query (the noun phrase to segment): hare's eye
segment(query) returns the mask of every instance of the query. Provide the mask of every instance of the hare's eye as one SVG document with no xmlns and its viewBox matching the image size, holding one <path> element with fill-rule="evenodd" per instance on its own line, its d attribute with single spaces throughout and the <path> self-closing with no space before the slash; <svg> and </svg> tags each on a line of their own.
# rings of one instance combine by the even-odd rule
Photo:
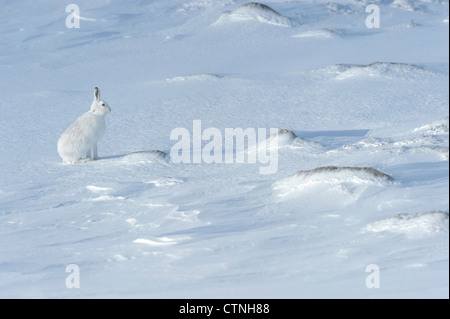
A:
<svg viewBox="0 0 450 319">
<path fill-rule="evenodd" d="M 105 106 L 104 102 L 103 104 L 102 102 L 102 106 Z"/>
</svg>

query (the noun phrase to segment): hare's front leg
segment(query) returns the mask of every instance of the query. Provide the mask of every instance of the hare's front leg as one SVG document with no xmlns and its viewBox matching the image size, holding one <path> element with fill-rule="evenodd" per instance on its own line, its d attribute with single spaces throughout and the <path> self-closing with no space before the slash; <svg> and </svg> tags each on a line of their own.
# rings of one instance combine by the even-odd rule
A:
<svg viewBox="0 0 450 319">
<path fill-rule="evenodd" d="M 96 142 L 93 146 L 93 152 L 94 156 L 93 158 L 94 160 L 98 160 L 98 155 L 97 144 Z"/>
</svg>

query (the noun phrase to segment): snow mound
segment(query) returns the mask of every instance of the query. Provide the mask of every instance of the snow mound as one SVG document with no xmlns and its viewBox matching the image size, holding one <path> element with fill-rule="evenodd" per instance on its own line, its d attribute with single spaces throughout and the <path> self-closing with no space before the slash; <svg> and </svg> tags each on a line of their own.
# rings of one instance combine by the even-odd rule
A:
<svg viewBox="0 0 450 319">
<path fill-rule="evenodd" d="M 362 181 L 372 181 L 380 179 L 380 180 L 393 181 L 393 178 L 389 175 L 379 171 L 370 167 L 355 167 L 351 166 L 347 167 L 330 166 L 326 166 L 305 171 L 299 171 L 296 175 L 306 179 L 312 178 L 319 177 L 318 181 L 319 180 L 325 181 L 329 179 L 333 180 L 340 177 L 341 180 L 345 180 L 349 178 L 353 180 L 358 179 Z"/>
<path fill-rule="evenodd" d="M 443 119 L 414 129 L 414 132 L 418 132 L 422 134 L 422 136 L 446 135 L 450 134 L 449 133 L 449 118 L 448 116 Z"/>
<path fill-rule="evenodd" d="M 261 142 L 257 146 L 258 150 L 265 148 L 271 148 L 275 147 L 279 149 L 280 148 L 288 148 L 306 150 L 309 152 L 317 152 L 325 150 L 322 145 L 318 143 L 305 139 L 296 135 L 293 131 L 286 129 L 280 129 L 277 133 L 273 133 L 269 135 L 267 139 Z M 253 150 L 250 147 L 249 150 Z"/>
<path fill-rule="evenodd" d="M 327 2 L 325 5 L 329 12 L 335 14 L 352 14 L 356 12 L 348 5 L 344 5 L 337 3 L 331 2 Z"/>
<path fill-rule="evenodd" d="M 389 184 L 393 181 L 392 177 L 384 173 L 370 167 L 347 167 L 327 166 L 305 171 L 300 171 L 293 175 L 274 183 L 273 188 L 278 198 L 284 199 L 297 198 L 310 201 L 315 201 L 314 206 L 323 205 L 327 200 L 330 207 L 349 204 L 357 200 L 360 194 L 370 186 L 381 186 Z"/>
<path fill-rule="evenodd" d="M 389 139 L 370 137 L 369 138 L 352 145 L 346 145 L 338 149 L 328 152 L 331 154 L 343 151 L 344 152 L 367 151 L 374 153 L 381 152 L 393 154 L 428 154 L 439 160 L 443 160 L 444 161 L 449 159 L 449 153 L 448 142 L 446 147 L 437 142 L 433 141 L 438 139 L 433 137 L 429 138 L 409 138 L 397 141 L 392 141 Z M 421 159 L 421 157 L 417 157 L 417 161 Z"/>
<path fill-rule="evenodd" d="M 213 25 L 221 25 L 239 22 L 246 22 L 250 21 L 255 22 L 277 26 L 286 27 L 292 27 L 298 25 L 295 21 L 288 17 L 282 15 L 273 9 L 266 5 L 259 3 L 251 2 L 243 5 L 232 11 L 227 11 L 223 12 Z"/>
<path fill-rule="evenodd" d="M 216 81 L 221 79 L 225 77 L 224 76 L 216 74 L 203 73 L 201 74 L 195 74 L 182 76 L 178 76 L 171 78 L 166 79 L 165 81 L 171 83 L 183 82 L 190 81 Z"/>
<path fill-rule="evenodd" d="M 394 8 L 398 8 L 407 11 L 414 11 L 418 10 L 414 5 L 411 0 L 394 0 L 391 5 Z"/>
<path fill-rule="evenodd" d="M 444 231 L 448 231 L 449 213 L 444 211 L 436 210 L 432 210 L 424 213 L 405 214 L 399 214 L 386 219 L 368 224 L 362 231 L 365 232 L 373 232 L 377 233 L 382 232 L 389 232 L 406 235 L 409 238 L 420 238 L 433 235 Z"/>
<path fill-rule="evenodd" d="M 268 139 L 271 140 L 276 139 L 278 140 L 278 144 L 279 146 L 288 145 L 293 144 L 291 143 L 295 141 L 295 139 L 298 139 L 297 135 L 293 132 L 291 130 L 285 129 L 280 129 L 277 133 L 271 134 Z"/>
<path fill-rule="evenodd" d="M 405 76 L 428 74 L 431 73 L 420 66 L 411 64 L 404 63 L 386 62 L 375 62 L 370 64 L 364 65 L 340 65 L 342 72 L 338 72 L 336 79 L 341 80 L 352 78 L 367 77 L 378 77 L 382 76 L 386 77 Z"/>
<path fill-rule="evenodd" d="M 345 64 L 338 64 L 334 65 L 331 65 L 314 69 L 306 70 L 305 73 L 306 74 L 311 77 L 316 78 L 324 79 L 335 78 L 337 77 L 349 69 L 350 66 Z"/>
<path fill-rule="evenodd" d="M 312 38 L 327 39 L 340 37 L 342 33 L 341 31 L 335 29 L 325 28 L 326 29 L 311 30 L 300 33 L 292 36 L 292 37 L 297 38 Z"/>
<path fill-rule="evenodd" d="M 413 131 L 414 137 L 410 139 L 405 141 L 401 141 L 395 144 L 402 143 L 407 147 L 412 147 L 416 150 L 414 151 L 430 153 L 428 152 L 436 153 L 440 156 L 442 160 L 449 160 L 449 117 L 444 118 L 444 119 L 437 121 L 431 123 L 414 129 Z"/>
<path fill-rule="evenodd" d="M 146 150 L 142 151 L 137 151 L 133 152 L 126 156 L 128 156 L 128 157 L 132 156 L 141 155 L 148 155 L 156 157 L 165 157 L 167 154 L 165 152 L 158 150 Z"/>
<path fill-rule="evenodd" d="M 185 180 L 183 179 L 172 177 L 163 177 L 155 180 L 151 180 L 146 182 L 148 184 L 152 184 L 156 187 L 169 187 L 173 186 L 178 185 L 185 182 Z"/>
<path fill-rule="evenodd" d="M 386 137 L 382 137 L 370 136 L 354 144 L 349 145 L 345 145 L 338 149 L 329 152 L 333 153 L 342 151 L 347 152 L 352 152 L 360 150 L 367 150 L 371 152 L 385 152 L 395 154 L 430 154 L 437 157 L 440 160 L 449 160 L 449 120 L 447 116 L 446 118 L 403 132 Z"/>
<path fill-rule="evenodd" d="M 339 80 L 367 78 L 391 78 L 395 79 L 400 78 L 405 78 L 409 80 L 418 79 L 424 76 L 434 75 L 434 72 L 418 65 L 394 62 L 374 62 L 372 63 L 363 65 L 353 64 L 338 64 L 305 71 L 309 76 L 323 78 L 333 78 Z M 335 32 L 339 34 L 339 30 Z"/>
<path fill-rule="evenodd" d="M 142 164 L 151 163 L 156 161 L 165 160 L 165 159 L 167 155 L 165 152 L 158 150 L 149 150 L 145 151 L 136 151 L 124 156 L 121 160 L 127 163 L 132 164 Z"/>
</svg>

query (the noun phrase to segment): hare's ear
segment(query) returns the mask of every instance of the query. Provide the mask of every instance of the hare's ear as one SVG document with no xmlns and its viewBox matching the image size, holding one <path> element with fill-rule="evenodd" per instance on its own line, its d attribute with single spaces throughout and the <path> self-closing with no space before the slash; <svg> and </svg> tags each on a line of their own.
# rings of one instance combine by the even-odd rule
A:
<svg viewBox="0 0 450 319">
<path fill-rule="evenodd" d="M 95 86 L 94 93 L 94 97 L 96 101 L 100 100 L 100 90 L 96 87 Z"/>
</svg>

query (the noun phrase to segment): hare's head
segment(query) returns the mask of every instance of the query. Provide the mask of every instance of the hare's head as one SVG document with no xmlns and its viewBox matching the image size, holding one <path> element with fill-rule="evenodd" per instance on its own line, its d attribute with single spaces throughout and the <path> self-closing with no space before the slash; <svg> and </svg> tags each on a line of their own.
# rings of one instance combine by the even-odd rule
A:
<svg viewBox="0 0 450 319">
<path fill-rule="evenodd" d="M 99 115 L 106 115 L 111 112 L 111 109 L 108 104 L 104 101 L 100 99 L 100 90 L 96 87 L 95 86 L 94 93 L 94 100 L 91 106 L 91 112 L 92 112 Z"/>
</svg>

